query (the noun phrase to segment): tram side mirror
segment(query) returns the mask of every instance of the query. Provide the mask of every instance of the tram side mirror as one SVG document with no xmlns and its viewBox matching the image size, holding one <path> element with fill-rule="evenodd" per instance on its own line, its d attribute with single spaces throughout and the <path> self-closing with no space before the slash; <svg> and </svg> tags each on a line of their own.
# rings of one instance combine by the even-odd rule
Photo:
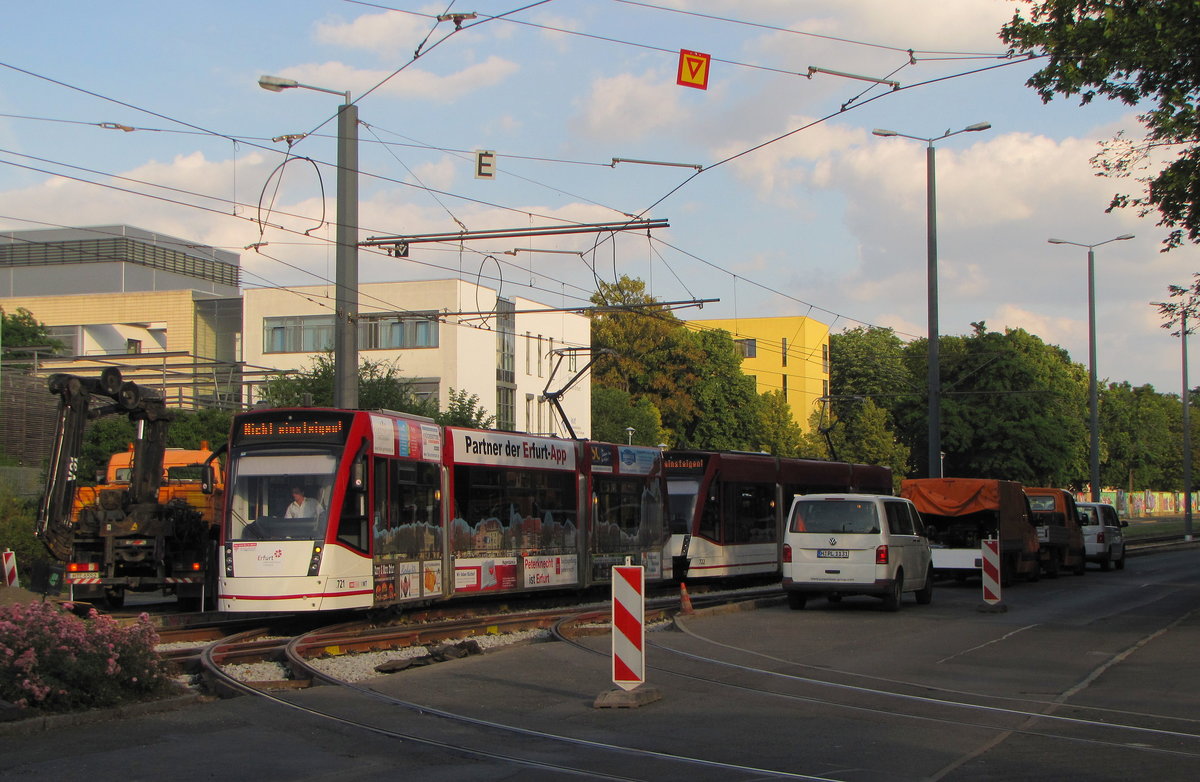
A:
<svg viewBox="0 0 1200 782">
<path fill-rule="evenodd" d="M 206 464 L 202 466 L 201 475 L 201 489 L 202 493 L 207 495 L 213 493 L 215 481 L 214 470 L 211 464 Z"/>
</svg>

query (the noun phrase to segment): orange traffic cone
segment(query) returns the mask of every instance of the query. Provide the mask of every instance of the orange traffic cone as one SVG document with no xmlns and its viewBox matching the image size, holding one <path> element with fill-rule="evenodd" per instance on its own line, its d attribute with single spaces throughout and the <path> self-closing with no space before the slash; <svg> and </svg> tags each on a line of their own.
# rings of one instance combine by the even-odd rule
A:
<svg viewBox="0 0 1200 782">
<path fill-rule="evenodd" d="M 692 614 L 694 611 L 690 597 L 685 582 L 681 582 L 681 613 L 686 614 Z"/>
</svg>

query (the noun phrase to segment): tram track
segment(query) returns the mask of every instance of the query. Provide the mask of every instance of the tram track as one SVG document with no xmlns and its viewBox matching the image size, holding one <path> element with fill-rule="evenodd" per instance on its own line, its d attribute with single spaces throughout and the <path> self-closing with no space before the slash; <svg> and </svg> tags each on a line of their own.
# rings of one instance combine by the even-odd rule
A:
<svg viewBox="0 0 1200 782">
<path fill-rule="evenodd" d="M 570 621 L 582 635 L 603 632 L 610 615 L 608 608 L 583 611 L 565 608 L 524 614 L 453 619 L 413 626 L 368 627 L 355 623 L 320 629 L 285 640 L 263 638 L 266 628 L 215 641 L 203 650 L 205 666 L 220 692 L 256 696 L 323 720 L 336 722 L 382 735 L 483 760 L 589 778 L 639 781 L 678 777 L 684 767 L 690 780 L 715 780 L 779 778 L 823 781 L 824 777 L 722 762 L 580 738 L 459 714 L 392 696 L 366 684 L 344 680 L 313 663 L 324 655 L 370 651 L 420 643 L 442 642 L 474 635 L 483 630 L 550 628 Z M 318 689 L 356 695 L 350 702 L 316 693 L 321 705 L 303 702 L 307 698 L 274 682 L 248 682 L 227 673 L 226 666 L 258 656 L 278 658 L 282 653 L 292 673 L 293 689 L 319 683 L 335 686 Z M 660 621 L 679 610 L 678 601 L 661 600 L 665 605 L 647 610 L 647 622 Z M 570 763 L 540 760 L 547 752 L 561 752 L 570 749 Z M 396 709 L 408 715 L 397 726 Z M 702 604 L 722 601 L 715 598 L 699 598 Z M 636 767 L 636 774 L 621 770 Z"/>
<path fill-rule="evenodd" d="M 810 666 L 709 639 L 688 628 L 685 619 L 675 617 L 675 626 L 690 636 L 734 654 L 767 658 L 771 663 L 820 671 L 825 678 L 744 664 L 714 656 L 684 652 L 650 640 L 646 645 L 685 663 L 681 665 L 648 664 L 647 669 L 712 687 L 734 689 L 741 693 L 875 715 L 891 719 L 916 720 L 949 726 L 977 728 L 998 739 L 1017 734 L 1192 759 L 1200 758 L 1200 720 L 1157 714 L 1140 713 L 1071 704 L 1067 698 L 1084 688 L 1100 671 L 1125 659 L 1133 650 L 1167 628 L 1159 629 L 1090 672 L 1081 683 L 1053 699 L 1010 698 L 872 676 L 825 667 Z M 591 654 L 606 654 L 556 627 L 556 637 Z M 1077 716 L 1055 714 L 1069 708 Z M 855 680 L 869 679 L 869 685 L 851 683 Z M 1033 727 L 1038 724 L 1053 725 L 1054 729 Z M 750 679 L 733 681 L 730 674 Z M 838 696 L 824 694 L 831 690 Z"/>
</svg>

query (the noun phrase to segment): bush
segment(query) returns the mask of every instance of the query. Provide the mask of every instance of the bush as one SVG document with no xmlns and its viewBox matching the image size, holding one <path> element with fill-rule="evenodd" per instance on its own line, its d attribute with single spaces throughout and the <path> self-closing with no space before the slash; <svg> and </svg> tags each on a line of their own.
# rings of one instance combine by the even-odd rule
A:
<svg viewBox="0 0 1200 782">
<path fill-rule="evenodd" d="M 173 692 L 176 686 L 154 649 L 159 637 L 144 613 L 133 626 L 123 627 L 113 620 L 90 609 L 86 617 L 81 618 L 54 604 L 45 602 L 0 606 L 0 697 L 22 708 L 34 708 L 50 712 L 110 706 L 163 696 Z"/>
<path fill-rule="evenodd" d="M 50 561 L 44 544 L 35 536 L 36 511 L 31 504 L 18 498 L 5 486 L 0 485 L 0 550 L 9 549 L 14 551 L 22 586 L 27 585 L 35 564 Z"/>
</svg>

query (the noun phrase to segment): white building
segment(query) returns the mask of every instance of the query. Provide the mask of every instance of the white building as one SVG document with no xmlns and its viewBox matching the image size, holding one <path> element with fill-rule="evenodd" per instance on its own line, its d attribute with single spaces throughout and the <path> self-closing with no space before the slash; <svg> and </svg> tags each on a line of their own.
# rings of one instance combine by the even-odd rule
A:
<svg viewBox="0 0 1200 782">
<path fill-rule="evenodd" d="M 563 360 L 555 373 L 554 349 L 590 347 L 590 319 L 522 298 L 501 299 L 493 289 L 450 278 L 446 280 L 385 283 L 359 283 L 359 357 L 394 365 L 398 374 L 413 381 L 417 392 L 437 399 L 440 408 L 446 409 L 451 388 L 477 395 L 499 429 L 566 435 L 567 431 L 549 403 L 540 398 L 545 390 L 560 390 L 587 359 Z M 286 370 L 308 368 L 319 354 L 332 347 L 334 335 L 334 285 L 283 288 L 251 288 L 243 290 L 243 360 L 246 364 Z M 560 399 L 577 437 L 590 436 L 590 383 L 580 382 Z"/>
</svg>

